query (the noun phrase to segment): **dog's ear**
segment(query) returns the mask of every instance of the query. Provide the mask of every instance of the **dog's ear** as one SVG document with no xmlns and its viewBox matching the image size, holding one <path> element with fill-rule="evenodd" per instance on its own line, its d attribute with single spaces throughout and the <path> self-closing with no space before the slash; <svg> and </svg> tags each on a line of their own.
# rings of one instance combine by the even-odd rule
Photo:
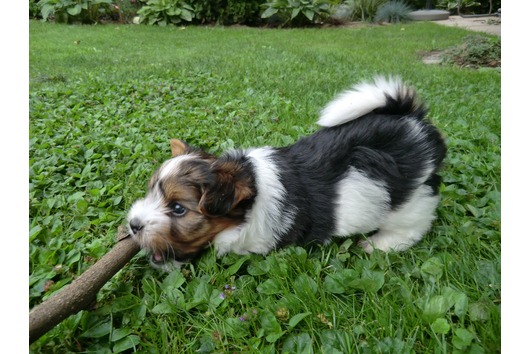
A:
<svg viewBox="0 0 531 354">
<path fill-rule="evenodd" d="M 170 140 L 170 144 L 172 155 L 172 157 L 174 157 L 185 154 L 190 150 L 190 146 L 183 141 L 178 139 L 172 139 Z"/>
<path fill-rule="evenodd" d="M 212 164 L 211 171 L 214 176 L 215 183 L 205 186 L 202 197 L 199 202 L 199 211 L 205 215 L 213 217 L 220 216 L 242 216 L 256 195 L 256 191 L 252 168 L 247 162 L 237 161 L 225 161 L 221 159 L 216 161 Z"/>
</svg>

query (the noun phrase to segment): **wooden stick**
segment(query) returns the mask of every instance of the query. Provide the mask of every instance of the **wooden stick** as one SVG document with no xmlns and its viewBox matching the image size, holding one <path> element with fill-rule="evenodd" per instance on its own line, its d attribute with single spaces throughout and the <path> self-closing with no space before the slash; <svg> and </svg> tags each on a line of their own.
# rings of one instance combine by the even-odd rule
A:
<svg viewBox="0 0 531 354">
<path fill-rule="evenodd" d="M 108 280 L 118 272 L 135 255 L 140 251 L 140 247 L 127 233 L 124 227 L 120 227 L 118 231 L 117 243 L 111 250 L 92 266 L 71 283 L 63 288 L 63 289 L 32 309 L 29 314 L 29 342 L 32 343 L 69 316 L 87 308 L 96 300 L 96 296 L 98 292 Z"/>
</svg>

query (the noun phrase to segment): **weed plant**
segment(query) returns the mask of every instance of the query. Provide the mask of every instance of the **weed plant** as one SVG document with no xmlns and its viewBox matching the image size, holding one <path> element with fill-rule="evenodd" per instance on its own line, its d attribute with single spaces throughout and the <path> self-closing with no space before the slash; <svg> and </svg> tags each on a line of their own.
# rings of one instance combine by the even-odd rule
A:
<svg viewBox="0 0 531 354">
<path fill-rule="evenodd" d="M 483 67 L 501 67 L 501 42 L 500 38 L 496 37 L 491 38 L 480 35 L 470 35 L 465 37 L 461 43 L 444 51 L 442 56 L 443 62 L 464 67 L 478 68 Z"/>
<path fill-rule="evenodd" d="M 317 113 L 336 93 L 359 81 L 380 74 L 397 74 L 416 87 L 430 109 L 430 118 L 444 133 L 449 148 L 441 190 L 442 197 L 436 222 L 424 240 L 407 252 L 364 254 L 355 244 L 360 235 L 324 246 L 288 247 L 266 255 L 228 255 L 218 259 L 212 249 L 195 262 L 167 274 L 151 268 L 142 252 L 100 290 L 95 307 L 67 318 L 29 347 L 32 353 L 84 352 L 89 353 L 230 353 L 500 353 L 500 251 L 500 71 L 463 69 L 451 66 L 424 66 L 416 53 L 458 45 L 468 31 L 426 23 L 334 29 L 300 29 L 282 30 L 214 27 L 70 26 L 30 21 L 30 161 L 29 308 L 35 306 L 72 281 L 109 250 L 132 202 L 144 195 L 148 179 L 156 167 L 170 155 L 169 140 L 175 136 L 215 153 L 236 146 L 286 145 L 316 130 Z"/>
</svg>

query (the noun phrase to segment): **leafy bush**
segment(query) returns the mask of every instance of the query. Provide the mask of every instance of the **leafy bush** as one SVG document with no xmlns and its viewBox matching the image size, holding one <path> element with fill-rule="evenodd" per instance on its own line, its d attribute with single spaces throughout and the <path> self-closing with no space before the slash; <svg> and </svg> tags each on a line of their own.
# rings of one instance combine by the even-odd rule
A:
<svg viewBox="0 0 531 354">
<path fill-rule="evenodd" d="M 470 35 L 465 37 L 463 43 L 447 50 L 443 55 L 443 62 L 455 64 L 462 67 L 470 67 L 474 68 L 483 67 L 499 67 L 501 64 L 501 41 L 499 37 L 492 38 L 479 35 Z"/>
<path fill-rule="evenodd" d="M 123 23 L 131 23 L 137 15 L 138 10 L 142 7 L 142 3 L 138 0 L 114 0 L 115 8 L 116 12 L 111 15 L 113 15 L 110 20 Z"/>
<path fill-rule="evenodd" d="M 242 24 L 256 25 L 261 23 L 260 14 L 262 0 L 240 1 L 242 0 L 192 0 L 190 4 L 194 7 L 196 18 L 200 23 L 216 23 L 221 25 Z"/>
<path fill-rule="evenodd" d="M 180 24 L 184 21 L 191 22 L 195 16 L 194 8 L 188 4 L 181 0 L 149 0 L 138 12 L 141 23 L 146 23 L 150 25 L 157 24 L 161 26 L 165 26 L 169 24 Z"/>
<path fill-rule="evenodd" d="M 371 21 L 373 20 L 379 7 L 387 2 L 387 0 L 348 0 L 343 4 L 349 9 L 350 15 L 349 15 L 352 20 Z"/>
<path fill-rule="evenodd" d="M 453 13 L 458 13 L 458 7 L 460 12 L 466 12 L 473 8 L 475 8 L 481 5 L 481 3 L 477 1 L 473 0 L 441 0 L 437 2 L 437 7 L 443 9 L 447 10 Z"/>
<path fill-rule="evenodd" d="M 40 17 L 40 7 L 37 2 L 36 0 L 29 0 L 29 18 L 31 19 L 35 19 Z"/>
<path fill-rule="evenodd" d="M 263 18 L 270 18 L 274 21 L 280 22 L 281 26 L 289 25 L 294 26 L 302 26 L 321 22 L 328 18 L 330 14 L 330 4 L 324 0 L 272 0 L 261 6 L 265 9 L 261 16 Z"/>
<path fill-rule="evenodd" d="M 497 12 L 497 10 L 501 8 L 501 0 L 438 0 L 436 4 L 438 8 L 450 11 L 453 14 L 492 14 Z"/>
<path fill-rule="evenodd" d="M 112 0 L 40 0 L 37 5 L 40 7 L 40 11 L 43 21 L 47 21 L 49 19 L 54 19 L 56 22 L 65 23 L 79 22 L 84 23 L 97 23 L 101 17 L 110 12 L 112 12 L 113 7 L 111 6 Z"/>
<path fill-rule="evenodd" d="M 405 22 L 410 19 L 409 14 L 412 10 L 408 5 L 401 1 L 391 1 L 387 3 L 382 5 L 378 9 L 374 18 L 376 22 L 383 22 L 394 23 Z"/>
</svg>

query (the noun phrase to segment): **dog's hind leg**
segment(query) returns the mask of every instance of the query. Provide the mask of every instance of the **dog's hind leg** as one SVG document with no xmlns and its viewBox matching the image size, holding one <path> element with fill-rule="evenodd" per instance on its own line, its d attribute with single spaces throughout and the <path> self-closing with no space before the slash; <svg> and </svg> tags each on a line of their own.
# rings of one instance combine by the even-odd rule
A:
<svg viewBox="0 0 531 354">
<path fill-rule="evenodd" d="M 434 195 L 432 188 L 426 185 L 423 185 L 414 192 L 409 200 L 397 209 L 390 212 L 382 224 L 377 233 L 369 237 L 365 240 L 360 241 L 359 245 L 368 253 L 372 253 L 375 248 L 386 252 L 391 251 L 403 251 L 408 249 L 416 243 L 420 241 L 426 232 L 430 229 L 439 200 L 439 195 Z"/>
</svg>

